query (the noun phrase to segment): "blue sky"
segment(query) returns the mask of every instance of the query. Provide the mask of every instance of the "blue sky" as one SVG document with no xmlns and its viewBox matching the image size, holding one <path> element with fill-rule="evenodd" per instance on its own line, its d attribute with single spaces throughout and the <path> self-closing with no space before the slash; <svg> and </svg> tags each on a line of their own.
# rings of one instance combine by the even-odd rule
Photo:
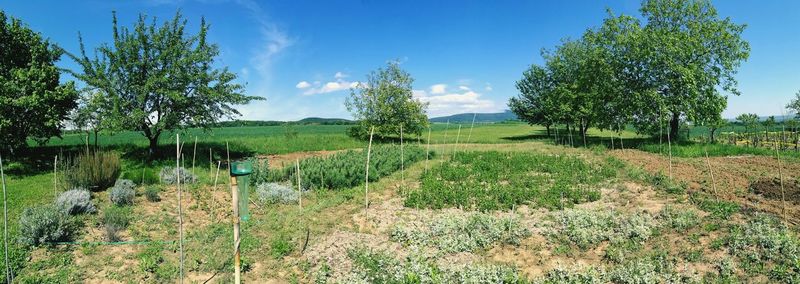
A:
<svg viewBox="0 0 800 284">
<path fill-rule="evenodd" d="M 638 0 L 602 1 L 421 1 L 248 1 L 205 0 L 95 1 L 18 1 L 0 0 L 0 9 L 20 19 L 70 52 L 78 52 L 78 31 L 82 33 L 89 49 L 111 40 L 111 10 L 117 11 L 121 24 L 131 26 L 139 13 L 169 20 L 179 8 L 189 22 L 190 28 L 196 30 L 202 15 L 211 24 L 210 39 L 222 48 L 218 62 L 240 75 L 240 81 L 247 84 L 247 94 L 264 97 L 268 100 L 239 107 L 244 119 L 292 120 L 310 116 L 325 117 L 350 117 L 343 103 L 349 92 L 349 86 L 365 79 L 365 74 L 396 59 L 416 79 L 413 86 L 417 95 L 432 104 L 428 113 L 432 116 L 471 112 L 493 112 L 505 109 L 508 98 L 518 93 L 513 84 L 531 63 L 541 63 L 540 49 L 553 47 L 563 38 L 580 36 L 586 28 L 600 25 L 608 7 L 615 12 L 638 15 Z M 745 111 L 764 115 L 781 114 L 783 108 L 800 86 L 800 1 L 762 1 L 732 0 L 714 2 L 720 14 L 749 25 L 744 34 L 752 48 L 750 59 L 743 64 L 737 77 L 742 96 L 731 96 L 724 117 L 732 117 Z M 75 64 L 65 57 L 60 64 L 67 68 L 74 68 Z"/>
</svg>

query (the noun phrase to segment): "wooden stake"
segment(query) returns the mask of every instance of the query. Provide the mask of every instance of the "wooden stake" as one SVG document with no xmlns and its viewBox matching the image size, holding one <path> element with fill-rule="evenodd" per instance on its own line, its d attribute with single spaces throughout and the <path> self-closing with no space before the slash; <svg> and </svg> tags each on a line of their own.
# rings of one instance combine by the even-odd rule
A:
<svg viewBox="0 0 800 284">
<path fill-rule="evenodd" d="M 179 275 L 180 273 L 180 283 L 183 283 L 183 266 L 184 262 L 183 239 L 183 229 L 182 225 L 183 221 L 182 216 L 182 191 L 180 186 L 181 182 L 180 170 L 179 169 L 181 160 L 180 143 L 180 134 L 176 134 L 176 170 L 177 182 L 176 182 L 178 194 L 178 206 L 179 228 L 179 238 L 180 260 Z"/>
<path fill-rule="evenodd" d="M 221 161 L 218 161 L 218 164 L 214 180 L 213 191 L 211 192 L 216 192 L 218 179 L 221 163 Z M 211 214 L 213 219 L 217 219 L 215 217 L 215 211 L 213 205 L 213 203 L 211 208 L 212 210 L 212 214 Z M 213 193 L 212 195 L 212 201 L 213 199 Z"/>
<path fill-rule="evenodd" d="M 671 136 L 670 131 L 667 132 L 668 143 L 669 161 L 669 176 L 671 180 L 672 178 L 672 161 L 671 142 Z"/>
<path fill-rule="evenodd" d="M 193 150 L 192 167 L 192 174 L 194 174 L 196 153 L 197 147 L 197 136 L 195 136 L 195 138 Z"/>
<path fill-rule="evenodd" d="M 712 182 L 712 186 L 714 193 L 714 194 L 717 198 L 717 200 L 719 199 L 715 179 L 713 174 L 713 170 L 710 164 L 710 162 L 707 150 L 708 149 L 704 148 L 707 165 L 711 178 Z"/>
<path fill-rule="evenodd" d="M 447 120 L 445 132 L 444 130 L 444 139 L 443 144 L 444 144 L 448 143 L 447 139 L 449 127 L 449 120 Z M 444 152 L 446 151 L 442 150 L 442 156 L 444 156 Z M 444 150 L 444 147 L 443 148 Z"/>
<path fill-rule="evenodd" d="M 429 125 L 428 140 L 427 138 L 426 156 L 425 169 L 426 173 L 428 171 L 429 157 L 430 148 L 431 134 L 431 127 Z"/>
<path fill-rule="evenodd" d="M 783 183 L 782 166 L 779 152 L 779 148 L 777 146 L 775 147 L 776 151 L 776 158 L 778 162 L 778 169 L 781 188 L 781 192 L 782 206 L 783 207 L 782 211 L 784 222 L 784 223 L 788 225 L 787 213 L 786 210 L 787 210 L 785 196 L 784 181 Z"/>
<path fill-rule="evenodd" d="M 404 194 L 404 149 L 403 132 L 403 126 L 401 123 L 400 128 L 400 146 L 401 174 L 401 194 Z"/>
<path fill-rule="evenodd" d="M 622 130 L 618 124 L 618 133 L 619 137 L 618 137 L 620 142 L 621 148 L 621 149 L 624 153 L 624 149 L 625 150 L 623 141 L 622 136 Z"/>
<path fill-rule="evenodd" d="M 232 197 L 233 220 L 234 248 L 234 252 L 235 284 L 241 284 L 241 270 L 240 251 L 239 247 L 240 241 L 240 226 L 239 213 L 238 202 L 239 204 L 238 195 L 238 185 L 237 180 L 235 176 L 230 176 L 229 182 L 229 186 L 231 191 Z M 226 140 L 226 151 L 228 163 L 228 171 L 230 174 L 231 165 L 229 149 L 229 145 Z"/>
<path fill-rule="evenodd" d="M 7 194 L 5 178 L 3 167 L 2 157 L 0 153 L 0 179 L 2 179 L 3 200 L 3 204 L 4 224 L 3 222 L 4 230 L 3 234 L 4 242 L 4 254 L 6 273 L 6 277 L 7 283 L 12 283 L 13 278 L 11 269 L 9 265 L 8 246 L 8 221 L 7 198 Z"/>
<path fill-rule="evenodd" d="M 368 186 L 369 182 L 368 178 L 369 174 L 369 164 L 371 151 L 371 147 L 373 138 L 374 130 L 374 126 L 371 127 L 368 149 L 366 162 L 365 179 L 365 220 L 367 216 L 367 211 L 369 203 L 368 200 Z"/>
<path fill-rule="evenodd" d="M 453 155 L 455 158 L 457 151 L 457 147 L 459 142 L 461 127 L 460 123 L 459 125 L 457 135 L 455 142 L 455 144 L 453 148 Z"/>
<path fill-rule="evenodd" d="M 298 195 L 298 201 L 299 207 L 302 211 L 302 190 L 300 172 L 299 161 L 299 157 L 297 160 L 296 158 L 296 175 L 297 179 Z"/>
<path fill-rule="evenodd" d="M 54 172 L 53 170 L 54 175 L 53 179 L 54 185 L 53 191 L 54 195 L 54 197 L 57 196 L 57 169 L 58 159 L 58 155 L 55 155 L 54 158 L 54 168 L 53 166 Z"/>
<path fill-rule="evenodd" d="M 470 129 L 466 143 L 471 143 L 471 136 L 474 126 L 477 113 L 474 113 L 473 118 L 472 120 Z"/>
<path fill-rule="evenodd" d="M 209 159 L 210 171 L 213 172 L 213 165 L 212 150 L 213 149 L 209 148 Z"/>
</svg>

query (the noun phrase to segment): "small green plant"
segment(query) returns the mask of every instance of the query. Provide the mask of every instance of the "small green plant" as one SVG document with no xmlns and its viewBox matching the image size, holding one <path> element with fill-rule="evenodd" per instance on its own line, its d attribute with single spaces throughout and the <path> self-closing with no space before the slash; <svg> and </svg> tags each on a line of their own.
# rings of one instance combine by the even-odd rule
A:
<svg viewBox="0 0 800 284">
<path fill-rule="evenodd" d="M 132 180 L 137 183 L 141 183 L 142 185 L 146 185 L 157 184 L 159 181 L 159 177 L 156 171 L 150 168 L 135 168 L 123 171 L 120 177 L 122 179 Z"/>
<path fill-rule="evenodd" d="M 774 217 L 763 214 L 758 214 L 746 224 L 733 227 L 729 236 L 724 240 L 730 254 L 738 257 L 744 271 L 750 273 L 758 273 L 767 272 L 771 279 L 778 282 L 791 283 L 800 280 L 800 241 L 795 233 L 782 224 Z"/>
<path fill-rule="evenodd" d="M 119 179 L 116 183 L 111 189 L 109 193 L 109 196 L 112 203 L 118 206 L 130 205 L 133 204 L 134 199 L 135 195 L 135 185 L 131 180 Z"/>
<path fill-rule="evenodd" d="M 273 239 L 270 243 L 270 253 L 272 257 L 276 259 L 280 259 L 289 254 L 293 251 L 293 246 L 288 237 L 282 235 Z"/>
<path fill-rule="evenodd" d="M 553 216 L 560 224 L 556 224 L 549 235 L 557 240 L 562 239 L 577 246 L 582 249 L 587 249 L 595 246 L 601 242 L 606 241 L 610 241 L 613 243 L 619 243 L 629 241 L 640 243 L 647 240 L 651 237 L 653 230 L 659 224 L 649 214 L 643 213 L 639 213 L 625 214 L 612 211 L 592 211 L 581 209 L 568 209 L 561 212 L 554 213 Z"/>
<path fill-rule="evenodd" d="M 69 215 L 73 215 L 87 213 L 92 213 L 96 212 L 96 208 L 91 199 L 91 195 L 88 190 L 81 188 L 78 188 L 63 192 L 55 199 L 55 205 L 61 210 Z"/>
<path fill-rule="evenodd" d="M 78 224 L 65 212 L 59 208 L 53 205 L 43 205 L 41 206 L 25 208 L 20 217 L 19 223 L 20 233 L 20 242 L 25 245 L 31 246 L 35 246 L 68 240 L 75 232 Z"/>
<path fill-rule="evenodd" d="M 700 220 L 695 211 L 691 209 L 687 208 L 676 209 L 674 206 L 666 205 L 659 214 L 659 218 L 664 221 L 666 225 L 673 229 L 681 231 L 685 231 L 693 227 L 697 226 Z"/>
<path fill-rule="evenodd" d="M 64 171 L 64 177 L 67 184 L 72 188 L 86 188 L 95 191 L 103 190 L 113 185 L 119 176 L 121 167 L 120 157 L 117 153 L 108 151 L 99 151 L 86 154 L 81 154 L 74 158 L 65 160 L 66 167 Z"/>
<path fill-rule="evenodd" d="M 104 211 L 102 219 L 108 240 L 113 242 L 120 241 L 118 233 L 128 227 L 130 223 L 130 215 L 132 210 L 128 207 L 111 206 Z"/>
<path fill-rule="evenodd" d="M 161 201 L 161 199 L 159 195 L 160 191 L 159 187 L 151 186 L 145 190 L 145 196 L 148 201 L 153 202 L 157 202 Z"/>
<path fill-rule="evenodd" d="M 739 212 L 740 208 L 738 204 L 734 202 L 722 200 L 717 199 L 706 195 L 701 193 L 697 193 L 691 195 L 692 202 L 697 205 L 700 209 L 710 213 L 713 217 L 721 219 L 728 219 L 732 215 Z"/>
</svg>

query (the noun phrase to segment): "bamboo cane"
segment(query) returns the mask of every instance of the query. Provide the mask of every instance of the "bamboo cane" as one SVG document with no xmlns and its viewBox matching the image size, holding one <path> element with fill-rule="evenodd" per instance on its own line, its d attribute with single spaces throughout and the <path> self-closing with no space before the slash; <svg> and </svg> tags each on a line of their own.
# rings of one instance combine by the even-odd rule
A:
<svg viewBox="0 0 800 284">
<path fill-rule="evenodd" d="M 400 151 L 401 171 L 401 186 L 400 184 L 401 190 L 401 195 L 405 194 L 404 189 L 405 191 L 404 182 L 404 151 L 403 130 L 403 126 L 401 123 L 400 128 Z"/>
<path fill-rule="evenodd" d="M 431 129 L 429 125 L 428 137 L 427 139 L 426 156 L 425 169 L 426 173 L 428 171 L 429 159 L 430 148 L 431 134 Z"/>
<path fill-rule="evenodd" d="M 706 160 L 707 166 L 711 177 L 712 183 L 712 187 L 715 195 L 717 199 L 719 199 L 719 195 L 718 194 L 715 180 L 712 167 L 711 168 L 710 161 L 707 150 L 705 147 L 704 149 Z"/>
<path fill-rule="evenodd" d="M 298 190 L 298 204 L 300 209 L 302 210 L 302 190 L 300 172 L 299 159 L 300 158 L 296 159 L 296 175 Z"/>
</svg>

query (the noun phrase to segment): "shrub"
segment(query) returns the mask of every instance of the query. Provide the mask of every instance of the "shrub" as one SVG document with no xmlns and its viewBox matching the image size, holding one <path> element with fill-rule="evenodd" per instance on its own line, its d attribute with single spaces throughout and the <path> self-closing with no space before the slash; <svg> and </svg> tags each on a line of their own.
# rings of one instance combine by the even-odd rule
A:
<svg viewBox="0 0 800 284">
<path fill-rule="evenodd" d="M 548 284 L 580 284 L 607 283 L 608 281 L 604 279 L 602 271 L 593 268 L 582 270 L 568 270 L 561 268 L 557 268 L 548 272 L 542 277 L 533 282 L 535 283 Z"/>
<path fill-rule="evenodd" d="M 167 184 L 176 184 L 177 180 L 179 175 L 181 184 L 186 184 L 193 183 L 197 182 L 197 177 L 188 170 L 182 167 L 177 168 L 167 166 L 162 169 L 159 175 L 162 183 Z"/>
<path fill-rule="evenodd" d="M 281 235 L 281 236 L 275 238 L 271 241 L 270 246 L 270 253 L 272 257 L 276 259 L 280 259 L 287 255 L 291 253 L 293 249 L 292 245 L 289 239 L 285 236 Z"/>
<path fill-rule="evenodd" d="M 265 183 L 259 185 L 256 190 L 257 197 L 261 202 L 266 203 L 281 203 L 285 204 L 298 202 L 299 195 L 297 191 L 289 186 L 283 184 L 277 183 Z"/>
<path fill-rule="evenodd" d="M 252 164 L 252 172 L 249 178 L 250 180 L 250 185 L 259 185 L 265 183 L 269 181 L 269 163 L 267 158 L 260 159 L 256 157 L 252 157 L 248 159 Z"/>
<path fill-rule="evenodd" d="M 150 186 L 152 187 L 148 187 L 145 191 L 145 196 L 148 201 L 153 202 L 159 202 L 161 199 L 159 195 L 160 190 L 156 187 Z"/>
<path fill-rule="evenodd" d="M 120 240 L 118 233 L 128 227 L 130 222 L 130 218 L 131 210 L 128 208 L 119 207 L 115 206 L 111 206 L 105 210 L 102 219 L 107 235 L 108 240 L 114 242 Z"/>
<path fill-rule="evenodd" d="M 133 204 L 134 199 L 135 195 L 135 184 L 131 181 L 122 179 L 117 181 L 115 185 L 111 190 L 109 194 L 110 199 L 113 204 L 120 206 Z"/>
<path fill-rule="evenodd" d="M 471 214 L 453 214 L 440 216 L 429 223 L 418 226 L 410 226 L 403 224 L 396 225 L 391 233 L 392 240 L 415 246 L 419 245 L 435 247 L 445 252 L 462 252 L 485 248 L 499 243 L 518 244 L 524 238 L 530 235 L 530 231 L 526 228 L 516 219 L 510 217 L 500 218 L 482 213 L 475 213 Z"/>
<path fill-rule="evenodd" d="M 57 207 L 65 213 L 71 215 L 86 213 L 92 213 L 96 212 L 96 208 L 91 199 L 91 195 L 89 191 L 82 188 L 76 188 L 62 193 L 56 198 L 55 203 Z"/>
<path fill-rule="evenodd" d="M 20 242 L 29 246 L 36 246 L 53 242 L 65 241 L 69 239 L 76 228 L 76 224 L 67 213 L 53 205 L 45 205 L 43 206 L 25 208 L 20 217 L 19 225 L 20 231 Z"/>
<path fill-rule="evenodd" d="M 65 182 L 73 188 L 85 188 L 96 191 L 103 190 L 113 185 L 120 174 L 120 160 L 119 155 L 114 152 L 106 151 L 97 151 L 97 152 L 86 154 L 81 154 L 70 160 L 66 160 L 64 164 L 66 168 L 64 171 Z"/>
</svg>

